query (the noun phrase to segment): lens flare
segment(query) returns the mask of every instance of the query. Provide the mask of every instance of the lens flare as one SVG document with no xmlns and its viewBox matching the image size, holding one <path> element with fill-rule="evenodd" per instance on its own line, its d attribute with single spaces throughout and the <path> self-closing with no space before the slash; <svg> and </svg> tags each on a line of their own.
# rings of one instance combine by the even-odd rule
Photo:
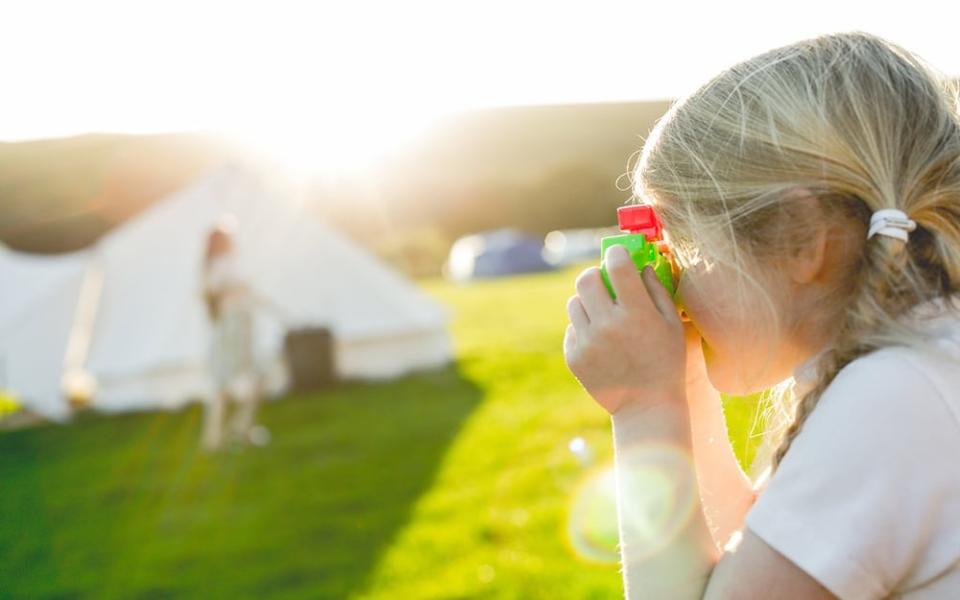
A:
<svg viewBox="0 0 960 600">
<path fill-rule="evenodd" d="M 649 443 L 637 445 L 622 452 L 617 465 L 617 485 L 623 543 L 631 546 L 630 555 L 638 559 L 643 559 L 656 553 L 665 546 L 685 527 L 693 513 L 697 491 L 695 468 L 688 453 L 669 444 Z"/>
<path fill-rule="evenodd" d="M 571 506 L 567 527 L 569 540 L 576 555 L 585 560 L 604 563 L 616 563 L 619 559 L 619 543 L 629 545 L 631 556 L 642 560 L 656 553 L 670 542 L 685 527 L 693 513 L 697 491 L 695 472 L 691 459 L 685 451 L 666 444 L 651 443 L 634 446 L 621 453 L 616 464 L 590 473 L 575 493 Z"/>
<path fill-rule="evenodd" d="M 616 563 L 618 559 L 618 538 L 616 500 L 616 482 L 613 466 L 591 472 L 575 492 L 570 509 L 567 528 L 568 538 L 574 552 L 579 557 L 586 560 L 601 563 Z"/>
</svg>

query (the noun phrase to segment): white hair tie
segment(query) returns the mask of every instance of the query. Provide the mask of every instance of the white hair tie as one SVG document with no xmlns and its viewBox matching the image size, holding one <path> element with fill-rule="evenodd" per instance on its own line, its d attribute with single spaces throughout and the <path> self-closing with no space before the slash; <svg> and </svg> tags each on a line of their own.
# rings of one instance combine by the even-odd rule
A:
<svg viewBox="0 0 960 600">
<path fill-rule="evenodd" d="M 874 212 L 871 217 L 867 240 L 876 234 L 883 235 L 901 240 L 907 243 L 908 239 L 908 233 L 916 229 L 917 224 L 902 211 L 898 209 L 882 209 Z"/>
</svg>

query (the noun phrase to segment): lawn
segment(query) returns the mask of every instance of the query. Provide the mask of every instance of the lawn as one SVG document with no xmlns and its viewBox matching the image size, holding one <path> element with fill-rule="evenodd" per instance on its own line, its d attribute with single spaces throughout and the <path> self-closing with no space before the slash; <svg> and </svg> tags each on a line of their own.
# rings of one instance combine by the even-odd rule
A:
<svg viewBox="0 0 960 600">
<path fill-rule="evenodd" d="M 421 281 L 427 292 L 452 308 L 456 363 L 381 384 L 346 383 L 322 393 L 292 396 L 265 404 L 261 417 L 274 436 L 269 446 L 208 456 L 197 448 L 201 412 L 195 405 L 179 412 L 113 416 L 83 415 L 68 426 L 46 426 L 0 434 L 0 597 L 201 598 L 621 598 L 619 566 L 579 556 L 567 532 L 573 499 L 585 480 L 611 462 L 610 419 L 584 392 L 563 363 L 561 344 L 567 320 L 565 304 L 582 265 L 555 272 L 519 276 L 461 286 L 438 280 Z M 727 402 L 731 434 L 738 455 L 749 461 L 751 449 L 744 436 L 754 403 L 733 399 Z M 592 466 L 584 466 L 567 445 L 580 436 L 595 455 Z"/>
</svg>

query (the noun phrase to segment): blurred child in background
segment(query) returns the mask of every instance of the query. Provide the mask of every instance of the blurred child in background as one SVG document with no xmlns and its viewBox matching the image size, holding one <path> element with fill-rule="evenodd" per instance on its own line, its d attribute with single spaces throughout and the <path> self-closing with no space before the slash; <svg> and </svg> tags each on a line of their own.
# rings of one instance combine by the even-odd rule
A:
<svg viewBox="0 0 960 600">
<path fill-rule="evenodd" d="M 255 296 L 238 271 L 232 225 L 225 220 L 211 231 L 208 237 L 203 270 L 203 292 L 211 323 L 210 369 L 214 385 L 214 393 L 207 403 L 204 418 L 202 444 L 206 449 L 215 450 L 222 446 L 225 433 L 235 442 L 250 442 L 261 445 L 267 441 L 266 429 L 253 425 L 261 395 L 261 386 L 254 350 Z M 237 404 L 231 419 L 227 422 L 228 405 Z"/>
</svg>

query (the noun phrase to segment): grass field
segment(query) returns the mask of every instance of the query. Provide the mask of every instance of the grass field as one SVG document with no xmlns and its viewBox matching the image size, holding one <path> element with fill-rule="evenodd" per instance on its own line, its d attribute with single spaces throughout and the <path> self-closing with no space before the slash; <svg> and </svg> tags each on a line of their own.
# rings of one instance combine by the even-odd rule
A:
<svg viewBox="0 0 960 600">
<path fill-rule="evenodd" d="M 265 404 L 261 416 L 274 437 L 270 446 L 208 456 L 197 448 L 201 411 L 195 405 L 180 412 L 113 416 L 85 415 L 66 426 L 50 426 L 0 433 L 0 597 L 201 598 L 622 598 L 618 565 L 585 560 L 573 550 L 566 529 L 573 495 L 588 474 L 567 446 L 572 437 L 583 437 L 594 451 L 598 467 L 611 461 L 610 419 L 580 387 L 563 363 L 561 344 L 567 320 L 565 302 L 583 265 L 556 272 L 521 276 L 459 286 L 436 280 L 421 282 L 428 293 L 452 308 L 456 363 L 384 384 L 346 384 L 322 393 L 289 397 Z M 744 434 L 752 403 L 729 400 L 728 417 L 737 455 L 749 461 L 751 449 Z"/>
</svg>

